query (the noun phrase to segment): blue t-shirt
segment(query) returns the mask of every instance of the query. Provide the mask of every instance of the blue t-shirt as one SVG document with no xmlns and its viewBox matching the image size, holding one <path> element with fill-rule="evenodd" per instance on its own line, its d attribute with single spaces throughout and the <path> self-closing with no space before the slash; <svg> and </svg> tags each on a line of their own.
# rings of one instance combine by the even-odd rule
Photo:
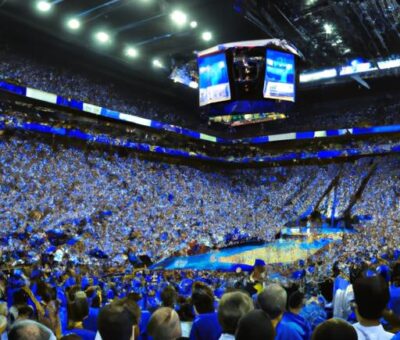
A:
<svg viewBox="0 0 400 340">
<path fill-rule="evenodd" d="M 193 323 L 192 328 L 190 334 L 190 340 L 218 340 L 222 333 L 222 329 L 218 321 L 217 313 L 213 312 L 215 313 L 210 313 L 197 315 Z"/>
<path fill-rule="evenodd" d="M 319 304 L 315 302 L 312 302 L 303 307 L 300 313 L 300 315 L 310 323 L 312 329 L 313 329 L 320 324 L 326 320 L 327 320 L 327 314 L 323 307 Z"/>
<path fill-rule="evenodd" d="M 99 308 L 90 308 L 88 317 L 83 321 L 84 328 L 88 330 L 90 330 L 94 332 L 97 332 L 97 321 L 99 312 Z"/>
<path fill-rule="evenodd" d="M 400 332 L 396 334 L 392 339 L 393 340 L 400 340 Z"/>
<path fill-rule="evenodd" d="M 390 295 L 389 308 L 398 316 L 400 316 L 400 287 L 394 286 L 392 285 L 390 288 Z"/>
<path fill-rule="evenodd" d="M 303 340 L 303 339 L 295 327 L 289 323 L 288 323 L 283 320 L 281 320 L 277 326 L 276 329 L 276 333 L 275 340 Z"/>
<path fill-rule="evenodd" d="M 285 312 L 285 313 L 281 321 L 282 322 L 292 329 L 297 332 L 301 339 L 305 340 L 309 340 L 311 337 L 311 326 L 309 322 L 300 315 L 297 315 L 293 313 L 289 312 Z"/>
<path fill-rule="evenodd" d="M 335 296 L 335 294 L 338 289 L 345 290 L 350 283 L 344 278 L 340 276 L 337 276 L 334 281 L 333 292 L 333 296 Z"/>
</svg>

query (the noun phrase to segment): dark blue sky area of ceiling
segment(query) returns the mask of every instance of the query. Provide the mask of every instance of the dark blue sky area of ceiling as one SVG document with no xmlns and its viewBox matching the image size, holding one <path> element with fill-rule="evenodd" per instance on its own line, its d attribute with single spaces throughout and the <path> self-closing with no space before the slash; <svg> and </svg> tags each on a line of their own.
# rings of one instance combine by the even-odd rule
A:
<svg viewBox="0 0 400 340">
<path fill-rule="evenodd" d="M 40 15 L 34 9 L 35 1 L 19 0 L 8 0 L 2 9 L 16 18 L 36 27 L 48 33 L 56 35 L 67 43 L 75 46 L 90 47 L 97 51 L 119 59 L 124 62 L 122 51 L 127 44 L 138 45 L 141 57 L 134 61 L 129 61 L 129 66 L 138 70 L 143 70 L 151 67 L 150 63 L 144 66 L 143 61 L 148 61 L 155 57 L 160 58 L 168 65 L 173 58 L 179 61 L 193 57 L 193 51 L 202 50 L 222 42 L 265 38 L 266 34 L 247 20 L 233 9 L 234 2 L 230 0 L 146 0 L 119 0 L 108 6 L 101 8 L 81 17 L 83 28 L 77 33 L 68 32 L 64 26 L 66 18 L 72 17 L 108 2 L 107 0 L 65 0 L 56 4 L 50 15 Z M 179 29 L 170 19 L 169 14 L 175 9 L 179 9 L 188 14 L 188 21 L 194 20 L 198 22 L 198 28 L 192 29 L 188 26 Z M 100 29 L 105 29 L 113 35 L 113 44 L 105 48 L 99 48 L 93 41 L 93 33 Z M 209 31 L 213 33 L 213 40 L 205 43 L 201 38 L 202 31 Z M 173 36 L 161 38 L 169 34 Z"/>
</svg>

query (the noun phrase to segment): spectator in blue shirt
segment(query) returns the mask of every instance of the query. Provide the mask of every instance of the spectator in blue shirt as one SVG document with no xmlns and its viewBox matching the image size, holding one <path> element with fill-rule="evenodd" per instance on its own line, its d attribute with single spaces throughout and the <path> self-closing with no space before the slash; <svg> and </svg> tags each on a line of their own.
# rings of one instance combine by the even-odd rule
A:
<svg viewBox="0 0 400 340">
<path fill-rule="evenodd" d="M 299 336 L 304 340 L 309 340 L 311 337 L 311 327 L 308 321 L 303 318 L 300 313 L 304 305 L 305 295 L 299 291 L 295 291 L 289 296 L 288 303 L 288 308 L 289 310 L 284 313 L 282 320 L 285 323 L 291 328 L 298 333 Z"/>
<path fill-rule="evenodd" d="M 70 304 L 69 312 L 70 312 L 69 317 L 71 321 L 70 327 L 72 328 L 68 331 L 71 333 L 74 333 L 82 337 L 83 340 L 95 340 L 96 332 L 86 329 L 84 329 L 83 322 L 89 315 L 89 308 L 87 298 L 85 292 L 80 291 L 75 294 L 75 298 Z"/>
<path fill-rule="evenodd" d="M 97 332 L 97 324 L 98 316 L 102 302 L 101 293 L 101 291 L 97 290 L 92 287 L 90 287 L 87 291 L 88 297 L 89 297 L 91 301 L 91 305 L 89 309 L 89 314 L 87 318 L 83 321 L 84 328 L 92 331 Z"/>
<path fill-rule="evenodd" d="M 400 332 L 396 334 L 392 339 L 393 340 L 400 340 Z"/>
<path fill-rule="evenodd" d="M 192 302 L 194 306 L 196 314 L 197 314 L 194 320 L 190 334 L 190 340 L 218 340 L 222 333 L 222 329 L 218 321 L 218 316 L 214 308 L 214 294 L 211 288 L 202 283 L 196 282 L 193 287 L 192 298 Z"/>
<path fill-rule="evenodd" d="M 275 328 L 276 333 L 275 340 L 285 340 L 289 339 L 294 340 L 302 340 L 302 338 L 296 330 L 291 327 L 282 318 L 286 308 L 287 298 L 287 294 L 284 288 L 278 284 L 269 284 L 257 297 L 257 302 L 260 307 L 271 319 L 272 323 Z"/>
<path fill-rule="evenodd" d="M 160 296 L 162 304 L 162 307 L 168 307 L 174 309 L 177 302 L 178 295 L 177 294 L 176 290 L 172 285 L 168 285 L 162 290 Z"/>
</svg>

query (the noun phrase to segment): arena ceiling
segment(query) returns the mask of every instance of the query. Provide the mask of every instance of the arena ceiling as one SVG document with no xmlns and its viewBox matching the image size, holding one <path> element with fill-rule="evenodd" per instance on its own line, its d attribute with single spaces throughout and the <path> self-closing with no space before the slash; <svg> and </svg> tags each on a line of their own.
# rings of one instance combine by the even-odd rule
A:
<svg viewBox="0 0 400 340">
<path fill-rule="evenodd" d="M 39 11 L 37 7 L 39 1 L 15 0 L 6 0 L 1 8 L 2 12 L 12 16 L 16 19 L 53 35 L 76 47 L 88 47 L 96 51 L 118 59 L 134 69 L 142 71 L 148 71 L 154 69 L 153 60 L 156 59 L 169 70 L 173 65 L 194 57 L 194 51 L 205 49 L 217 43 L 240 40 L 264 38 L 265 34 L 233 9 L 233 4 L 231 0 L 102 0 L 47 0 L 52 5 L 50 10 L 46 12 Z M 180 11 L 186 15 L 186 23 L 180 24 L 173 21 L 170 15 L 175 11 Z M 95 34 L 100 31 L 110 34 L 110 42 L 103 44 L 96 41 Z M 68 27 L 68 21 L 71 17 L 78 19 L 81 25 L 79 29 L 73 30 Z M 126 54 L 126 47 L 135 49 L 138 55 L 130 58 Z M 212 40 L 204 41 L 203 36 L 204 32 L 211 32 Z"/>
<path fill-rule="evenodd" d="M 300 67 L 310 69 L 341 65 L 356 58 L 372 59 L 389 56 L 400 52 L 400 0 L 138 0 L 44 0 L 52 6 L 47 12 L 38 10 L 39 0 L 0 0 L 0 8 L 2 15 L 6 15 L 23 24 L 33 27 L 41 32 L 50 34 L 75 50 L 88 49 L 119 62 L 133 71 L 154 80 L 165 81 L 170 71 L 174 66 L 194 58 L 194 52 L 220 43 L 252 39 L 281 38 L 288 40 L 300 49 L 305 57 L 305 63 Z M 185 16 L 185 24 L 178 24 L 171 19 L 171 15 L 175 10 L 179 10 L 178 21 L 182 19 L 182 12 Z M 80 28 L 75 30 L 68 27 L 69 19 L 79 19 Z M 101 43 L 96 37 L 100 31 L 109 35 L 101 37 L 109 41 Z M 203 39 L 206 32 L 212 33 L 208 42 Z"/>
<path fill-rule="evenodd" d="M 289 40 L 302 51 L 306 58 L 305 68 L 316 68 L 324 66 L 338 66 L 357 58 L 374 59 L 400 53 L 400 0 L 270 0 L 266 1 L 256 0 L 235 0 L 235 8 L 269 36 Z"/>
</svg>

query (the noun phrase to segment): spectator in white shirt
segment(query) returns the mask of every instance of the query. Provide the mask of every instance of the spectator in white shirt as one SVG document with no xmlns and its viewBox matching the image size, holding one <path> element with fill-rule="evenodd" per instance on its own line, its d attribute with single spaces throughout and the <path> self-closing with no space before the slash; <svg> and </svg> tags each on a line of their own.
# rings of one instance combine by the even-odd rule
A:
<svg viewBox="0 0 400 340">
<path fill-rule="evenodd" d="M 388 340 L 393 338 L 394 334 L 385 331 L 380 322 L 380 319 L 389 301 L 390 295 L 388 286 L 385 280 L 379 276 L 374 277 L 362 277 L 356 280 L 354 284 L 355 310 L 358 322 L 354 326 L 357 332 L 358 338 L 360 340 Z"/>
<path fill-rule="evenodd" d="M 344 340 L 342 339 L 351 340 L 358 340 L 357 333 L 352 325 L 345 321 L 341 319 L 337 318 L 333 318 L 324 322 L 317 326 L 312 335 L 312 340 Z"/>
</svg>

